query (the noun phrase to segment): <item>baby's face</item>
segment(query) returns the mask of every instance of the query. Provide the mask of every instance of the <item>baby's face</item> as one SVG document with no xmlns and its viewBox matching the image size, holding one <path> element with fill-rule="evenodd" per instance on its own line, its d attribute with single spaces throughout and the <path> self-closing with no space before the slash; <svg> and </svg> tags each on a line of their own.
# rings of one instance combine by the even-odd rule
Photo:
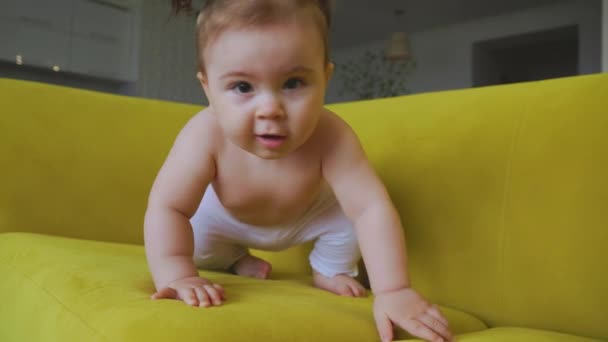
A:
<svg viewBox="0 0 608 342">
<path fill-rule="evenodd" d="M 206 75 L 199 75 L 211 106 L 226 137 L 233 143 L 245 150 L 265 159 L 277 159 L 285 156 L 303 144 L 313 133 L 323 109 L 324 96 L 331 69 L 324 61 L 324 47 L 318 29 L 311 23 L 296 23 L 280 24 L 264 27 L 225 31 L 207 46 L 204 56 Z"/>
</svg>

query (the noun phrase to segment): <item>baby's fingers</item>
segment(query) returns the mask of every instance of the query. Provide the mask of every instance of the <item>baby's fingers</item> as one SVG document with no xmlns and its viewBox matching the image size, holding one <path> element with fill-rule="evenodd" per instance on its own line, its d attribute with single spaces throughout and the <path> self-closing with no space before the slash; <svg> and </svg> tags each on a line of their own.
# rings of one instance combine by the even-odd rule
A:
<svg viewBox="0 0 608 342">
<path fill-rule="evenodd" d="M 382 341 L 383 342 L 389 342 L 393 340 L 393 326 L 390 319 L 383 313 L 378 312 L 374 312 L 374 316 L 378 333 Z"/>
<path fill-rule="evenodd" d="M 222 295 L 216 288 L 211 285 L 204 285 L 203 287 L 213 305 L 217 306 L 221 305 L 222 301 Z"/>
<path fill-rule="evenodd" d="M 199 301 L 196 294 L 194 289 L 190 288 L 183 288 L 185 289 L 181 289 L 177 290 L 179 298 L 187 304 L 193 306 L 199 306 Z"/>
<path fill-rule="evenodd" d="M 167 287 L 165 287 L 153 294 L 151 297 L 152 300 L 161 299 L 176 299 L 177 297 L 177 293 L 174 289 Z"/>
<path fill-rule="evenodd" d="M 213 288 L 214 288 L 218 291 L 221 296 L 221 299 L 225 299 L 225 293 L 224 289 L 221 285 L 217 284 L 212 284 Z"/>
<path fill-rule="evenodd" d="M 208 294 L 203 287 L 196 287 L 193 289 L 198 299 L 198 306 L 201 307 L 209 307 L 211 304 Z"/>
<path fill-rule="evenodd" d="M 437 342 L 441 342 L 445 341 L 445 339 L 425 325 L 425 324 L 420 321 L 416 319 L 407 319 L 398 323 L 401 327 L 412 335 L 418 337 L 427 341 Z"/>
<path fill-rule="evenodd" d="M 421 322 L 433 331 L 438 334 L 446 341 L 452 341 L 452 336 L 448 328 L 439 320 L 427 314 L 421 314 L 418 318 L 420 322 Z"/>
<path fill-rule="evenodd" d="M 443 315 L 439 309 L 437 305 L 433 305 L 429 307 L 426 312 L 430 315 L 436 319 L 437 319 L 443 323 L 446 327 L 449 327 L 449 324 L 447 320 Z"/>
</svg>

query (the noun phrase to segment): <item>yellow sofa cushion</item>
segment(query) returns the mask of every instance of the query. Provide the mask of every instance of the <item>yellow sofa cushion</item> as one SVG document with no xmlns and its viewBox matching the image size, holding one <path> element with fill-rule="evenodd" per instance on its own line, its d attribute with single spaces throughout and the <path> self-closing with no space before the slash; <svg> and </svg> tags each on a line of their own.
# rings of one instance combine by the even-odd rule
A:
<svg viewBox="0 0 608 342">
<path fill-rule="evenodd" d="M 477 332 L 469 333 L 458 336 L 458 342 L 485 342 L 489 341 L 494 342 L 599 342 L 600 340 L 553 332 L 534 329 L 519 328 L 513 327 L 504 327 L 502 328 L 494 328 Z"/>
<path fill-rule="evenodd" d="M 25 233 L 1 233 L 0 238 L 0 328 L 0 341 L 144 341 L 148 342 L 189 341 L 377 341 L 377 336 L 371 310 L 372 297 L 363 299 L 342 297 L 311 287 L 309 280 L 258 280 L 221 273 L 201 272 L 204 276 L 224 285 L 227 293 L 227 302 L 220 308 L 193 308 L 174 300 L 151 301 L 149 297 L 153 291 L 152 282 L 147 270 L 143 246 L 98 242 Z M 465 333 L 484 329 L 485 325 L 473 316 L 448 308 L 442 308 L 455 332 Z"/>
</svg>

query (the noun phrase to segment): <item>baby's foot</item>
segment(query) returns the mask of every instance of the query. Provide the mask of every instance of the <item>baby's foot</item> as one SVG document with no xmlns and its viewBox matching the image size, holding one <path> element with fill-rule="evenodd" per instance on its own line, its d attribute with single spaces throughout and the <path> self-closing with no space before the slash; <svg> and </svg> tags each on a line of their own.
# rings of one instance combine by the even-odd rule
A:
<svg viewBox="0 0 608 342">
<path fill-rule="evenodd" d="M 251 255 L 246 255 L 238 260 L 231 268 L 232 272 L 238 275 L 255 278 L 262 279 L 267 279 L 270 274 L 272 269 L 271 264 L 261 259 Z"/>
<path fill-rule="evenodd" d="M 343 274 L 341 274 L 331 277 L 326 277 L 316 272 L 313 272 L 313 278 L 314 286 L 342 296 L 359 297 L 364 297 L 367 295 L 365 289 L 358 281 L 351 277 Z"/>
</svg>

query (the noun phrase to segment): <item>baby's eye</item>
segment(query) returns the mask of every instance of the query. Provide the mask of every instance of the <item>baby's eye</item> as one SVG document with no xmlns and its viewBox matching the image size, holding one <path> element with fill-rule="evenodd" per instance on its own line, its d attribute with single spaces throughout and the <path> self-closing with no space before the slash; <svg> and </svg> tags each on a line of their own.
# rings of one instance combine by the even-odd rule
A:
<svg viewBox="0 0 608 342">
<path fill-rule="evenodd" d="M 240 93 L 248 93 L 252 91 L 253 89 L 253 87 L 249 83 L 240 81 L 242 82 L 238 82 L 231 87 L 232 89 L 237 91 Z"/>
<path fill-rule="evenodd" d="M 284 87 L 286 89 L 290 89 L 290 90 L 299 88 L 300 87 L 303 85 L 304 85 L 304 83 L 301 79 L 297 78 L 290 78 L 285 82 Z"/>
</svg>

